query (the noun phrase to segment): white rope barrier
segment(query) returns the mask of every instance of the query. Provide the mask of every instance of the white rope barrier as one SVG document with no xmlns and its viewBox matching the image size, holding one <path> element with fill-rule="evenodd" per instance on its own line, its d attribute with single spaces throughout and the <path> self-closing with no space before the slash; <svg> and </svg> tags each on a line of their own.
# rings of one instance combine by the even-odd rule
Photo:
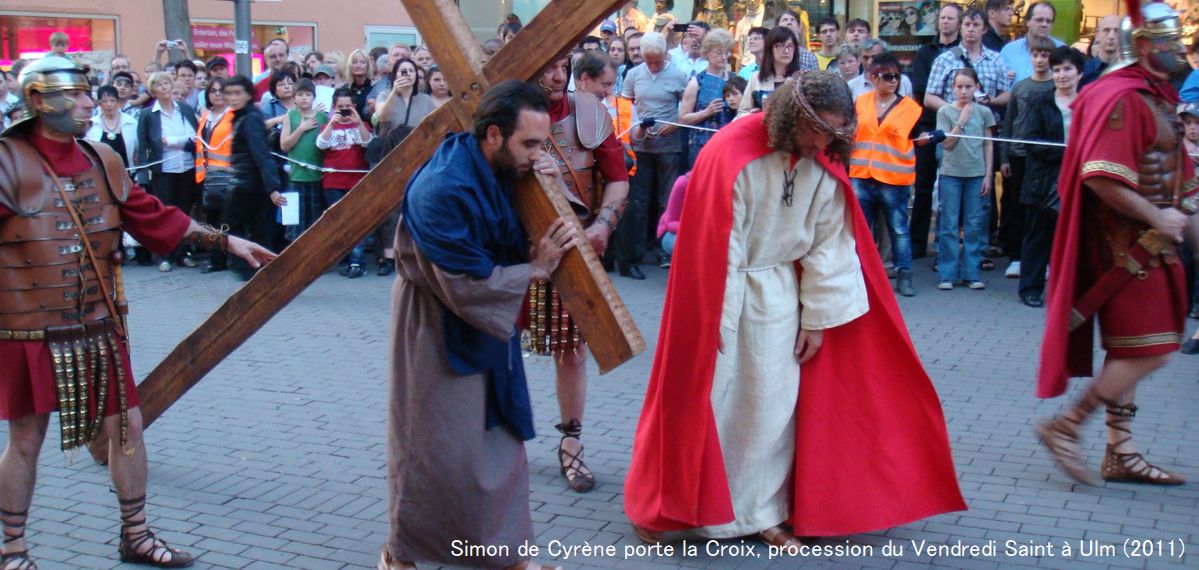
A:
<svg viewBox="0 0 1199 570">
<path fill-rule="evenodd" d="M 655 120 L 655 125 L 660 124 L 675 126 L 680 128 L 684 128 L 710 132 L 714 133 L 719 131 L 715 129 L 666 121 L 662 120 Z M 631 126 L 624 131 L 618 134 L 616 138 L 621 139 L 639 125 L 639 123 Z M 652 135 L 657 134 L 652 131 L 652 127 L 650 127 Z"/>
<path fill-rule="evenodd" d="M 276 157 L 283 159 L 306 168 L 324 173 L 367 173 L 372 172 L 369 170 L 339 169 L 315 165 L 294 159 L 287 156 L 277 153 L 272 152 L 271 154 Z"/>
<path fill-rule="evenodd" d="M 1008 138 L 992 137 L 977 136 L 957 134 L 945 133 L 946 137 L 953 137 L 963 139 L 981 140 L 997 142 L 1049 146 L 1066 148 L 1066 143 L 1061 143 L 1045 141 L 1013 139 Z"/>
</svg>

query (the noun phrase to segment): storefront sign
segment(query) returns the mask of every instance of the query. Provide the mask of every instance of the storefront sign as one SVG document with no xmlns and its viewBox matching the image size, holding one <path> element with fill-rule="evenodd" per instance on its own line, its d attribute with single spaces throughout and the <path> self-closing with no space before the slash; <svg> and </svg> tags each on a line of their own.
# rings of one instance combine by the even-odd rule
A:
<svg viewBox="0 0 1199 570">
<path fill-rule="evenodd" d="M 942 2 L 930 0 L 926 1 L 886 1 L 878 3 L 878 37 L 889 44 L 890 50 L 906 66 L 914 57 L 920 46 L 931 41 L 937 34 L 938 11 Z"/>
<path fill-rule="evenodd" d="M 248 53 L 248 49 L 244 51 L 238 50 L 238 46 L 235 40 L 235 34 L 233 29 L 219 26 L 192 25 L 193 44 L 195 49 L 208 50 L 233 51 L 240 53 Z M 254 39 L 252 48 L 256 51 L 260 50 L 258 42 Z"/>
</svg>

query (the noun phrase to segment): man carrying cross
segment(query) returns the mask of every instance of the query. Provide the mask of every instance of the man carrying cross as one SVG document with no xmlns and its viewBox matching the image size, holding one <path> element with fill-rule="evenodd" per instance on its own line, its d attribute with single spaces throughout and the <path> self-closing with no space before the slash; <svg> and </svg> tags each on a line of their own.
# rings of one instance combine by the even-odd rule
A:
<svg viewBox="0 0 1199 570">
<path fill-rule="evenodd" d="M 518 547 L 533 540 L 529 506 L 528 465 L 523 442 L 535 436 L 516 320 L 530 283 L 548 279 L 565 252 L 577 245 L 573 224 L 559 218 L 531 249 L 512 202 L 514 181 L 532 171 L 557 176 L 558 166 L 543 149 L 550 130 L 549 103 L 536 85 L 510 80 L 488 89 L 474 114 L 474 131 L 449 136 L 414 176 L 406 189 L 395 245 L 398 278 L 393 292 L 388 452 L 391 533 L 378 565 L 379 569 L 412 568 L 417 560 L 456 565 L 491 567 L 538 567 L 521 558 Z"/>
<path fill-rule="evenodd" d="M 52 411 L 59 411 L 62 450 L 83 446 L 102 433 L 118 444 L 109 447 L 108 463 L 119 504 L 121 524 L 119 554 L 122 561 L 165 567 L 189 567 L 193 557 L 168 546 L 147 527 L 145 514 L 147 463 L 138 393 L 133 382 L 123 317 L 126 311 L 119 268 L 122 229 L 155 252 L 171 252 L 181 243 L 219 247 L 257 267 L 276 256 L 259 246 L 200 225 L 132 184 L 120 158 L 109 146 L 76 139 L 88 129 L 94 106 L 85 70 L 66 58 L 47 57 L 25 68 L 20 79 L 27 115 L 0 137 L 0 416 L 9 421 L 9 442 L 0 461 L 0 513 L 4 544 L 0 565 L 3 570 L 35 570 L 23 535 L 35 485 L 37 462 Z"/>
</svg>

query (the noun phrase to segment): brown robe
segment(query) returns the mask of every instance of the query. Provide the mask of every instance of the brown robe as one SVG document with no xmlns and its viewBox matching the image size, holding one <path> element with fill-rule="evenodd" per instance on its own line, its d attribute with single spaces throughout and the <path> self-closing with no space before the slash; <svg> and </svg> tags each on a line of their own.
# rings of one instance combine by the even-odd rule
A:
<svg viewBox="0 0 1199 570">
<path fill-rule="evenodd" d="M 522 562 L 518 547 L 534 540 L 529 508 L 528 464 L 523 441 L 505 426 L 485 430 L 487 380 L 483 374 L 459 376 L 450 367 L 442 333 L 442 307 L 447 307 L 474 327 L 501 340 L 512 334 L 531 277 L 529 264 L 495 268 L 487 280 L 446 273 L 422 256 L 402 223 L 395 240 L 397 278 L 392 297 L 391 371 L 388 429 L 388 466 L 390 535 L 387 547 L 395 560 L 426 561 L 465 566 L 504 567 Z M 501 552 L 469 556 L 471 547 L 494 547 Z"/>
</svg>

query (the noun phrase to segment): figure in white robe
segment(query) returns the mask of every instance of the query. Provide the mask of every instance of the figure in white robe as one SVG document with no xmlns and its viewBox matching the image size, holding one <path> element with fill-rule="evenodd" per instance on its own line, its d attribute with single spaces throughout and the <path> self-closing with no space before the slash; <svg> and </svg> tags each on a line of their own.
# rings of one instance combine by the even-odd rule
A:
<svg viewBox="0 0 1199 570">
<path fill-rule="evenodd" d="M 796 406 L 799 393 L 800 363 L 795 351 L 799 330 L 823 330 L 847 323 L 865 314 L 869 307 L 851 223 L 846 214 L 846 193 L 838 189 L 836 178 L 813 159 L 796 159 L 788 152 L 772 152 L 749 163 L 737 177 L 733 190 L 733 223 L 729 241 L 728 270 L 721 320 L 722 353 L 717 356 L 711 399 L 735 514 L 734 522 L 696 529 L 703 537 L 724 538 L 756 534 L 785 522 L 790 514 L 796 431 Z M 796 272 L 795 261 L 803 266 L 802 280 Z"/>
</svg>

